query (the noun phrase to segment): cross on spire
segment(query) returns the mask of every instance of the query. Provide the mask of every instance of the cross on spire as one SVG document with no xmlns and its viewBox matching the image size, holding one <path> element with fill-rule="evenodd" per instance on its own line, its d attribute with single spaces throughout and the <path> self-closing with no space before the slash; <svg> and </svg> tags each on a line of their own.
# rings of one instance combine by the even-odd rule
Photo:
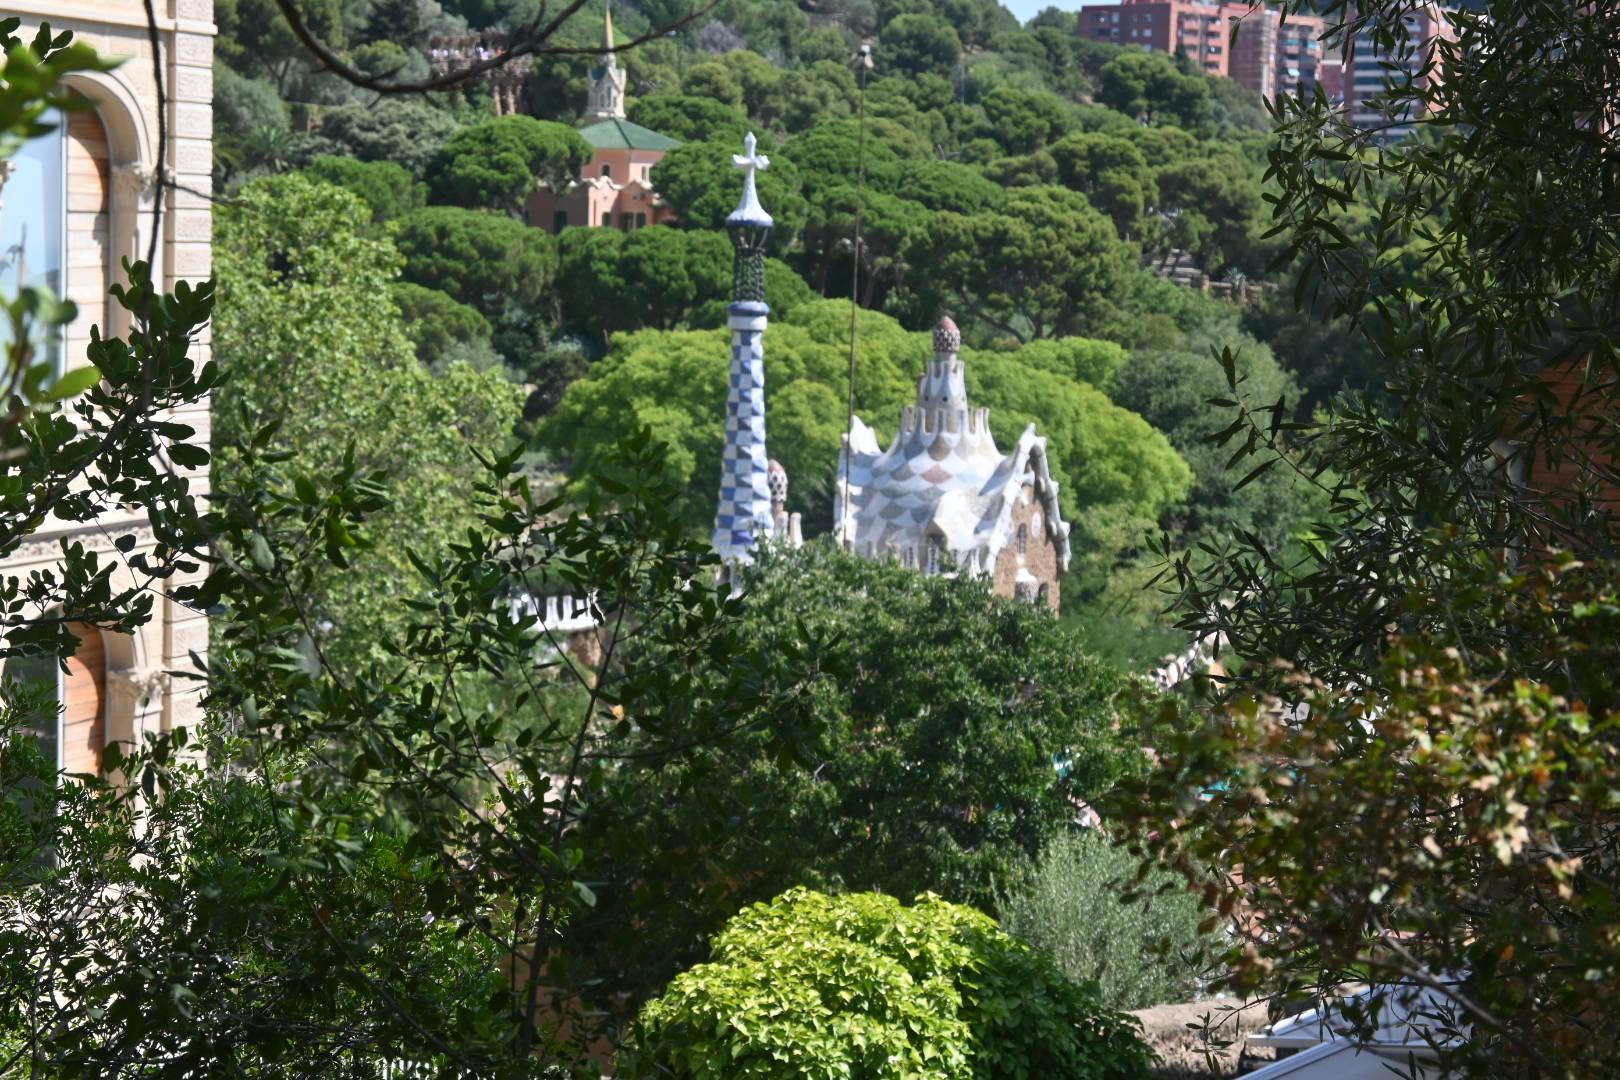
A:
<svg viewBox="0 0 1620 1080">
<path fill-rule="evenodd" d="M 749 130 L 744 139 L 745 153 L 740 155 L 733 155 L 732 160 L 733 167 L 749 170 L 748 181 L 752 182 L 754 170 L 766 170 L 769 166 L 769 158 L 757 152 L 757 139 L 753 132 Z"/>
<path fill-rule="evenodd" d="M 756 184 L 756 173 L 769 168 L 769 157 L 757 152 L 757 139 L 751 130 L 744 139 L 744 154 L 732 155 L 732 167 L 744 170 L 745 177 L 743 194 L 739 206 L 727 219 L 728 223 L 772 225 L 773 220 L 759 203 Z"/>
</svg>

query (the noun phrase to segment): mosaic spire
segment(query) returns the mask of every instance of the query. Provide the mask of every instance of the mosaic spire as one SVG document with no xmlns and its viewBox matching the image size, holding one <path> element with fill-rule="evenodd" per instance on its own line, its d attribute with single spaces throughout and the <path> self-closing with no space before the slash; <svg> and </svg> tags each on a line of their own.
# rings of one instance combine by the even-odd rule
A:
<svg viewBox="0 0 1620 1080">
<path fill-rule="evenodd" d="M 758 152 L 755 136 L 750 132 L 745 141 L 745 153 L 733 156 L 732 165 L 745 171 L 742 201 L 725 222 L 735 250 L 733 293 L 727 321 L 732 333 L 726 412 L 726 440 L 723 454 L 718 509 L 711 541 L 715 549 L 727 563 L 747 563 L 757 547 L 775 534 L 769 462 L 766 451 L 763 338 L 769 312 L 764 293 L 763 255 L 774 222 L 758 201 L 755 173 L 769 167 L 769 159 Z"/>
</svg>

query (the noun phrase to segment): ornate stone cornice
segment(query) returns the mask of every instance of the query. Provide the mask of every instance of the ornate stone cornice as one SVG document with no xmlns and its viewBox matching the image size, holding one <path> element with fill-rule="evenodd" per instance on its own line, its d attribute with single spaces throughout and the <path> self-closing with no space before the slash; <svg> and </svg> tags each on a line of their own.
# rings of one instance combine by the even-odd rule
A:
<svg viewBox="0 0 1620 1080">
<path fill-rule="evenodd" d="M 59 555 L 63 540 L 73 540 L 84 544 L 87 549 L 100 553 L 116 552 L 114 541 L 120 536 L 131 535 L 135 537 L 134 549 L 139 549 L 150 545 L 155 540 L 150 526 L 141 525 L 127 528 L 114 527 L 105 529 L 89 526 L 79 530 L 65 529 L 48 538 L 23 542 L 3 559 L 4 564 L 44 561 Z"/>
</svg>

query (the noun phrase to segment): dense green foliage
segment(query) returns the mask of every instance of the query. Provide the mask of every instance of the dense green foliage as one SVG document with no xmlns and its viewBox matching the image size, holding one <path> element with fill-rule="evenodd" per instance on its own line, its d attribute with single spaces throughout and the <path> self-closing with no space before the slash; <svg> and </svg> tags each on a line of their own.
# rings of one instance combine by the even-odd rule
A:
<svg viewBox="0 0 1620 1080">
<path fill-rule="evenodd" d="M 502 208 L 518 215 L 528 194 L 541 187 L 564 191 L 590 159 L 592 148 L 572 127 L 519 115 L 492 118 L 458 130 L 441 148 L 430 171 L 430 183 L 436 199 L 443 204 L 475 208 Z"/>
<path fill-rule="evenodd" d="M 713 583 L 716 566 L 677 511 L 687 485 L 661 467 L 670 455 L 643 430 L 597 462 L 617 484 L 570 515 L 542 496 L 508 448 L 517 394 L 496 369 L 456 360 L 490 325 L 492 343 L 550 329 L 555 242 L 498 212 L 432 206 L 393 216 L 377 178 L 416 176 L 358 159 L 250 179 L 280 159 L 241 168 L 216 219 L 220 302 L 213 340 L 219 364 L 198 367 L 188 350 L 214 311 L 212 285 L 155 295 L 141 265 L 127 267 L 128 339 L 95 339 L 88 369 L 59 380 L 34 358 L 40 334 L 72 315 L 32 289 L 13 306 L 8 457 L 15 481 L 0 532 L 12 551 L 46 521 L 105 523 L 112 549 L 65 543 L 58 571 L 5 576 L 6 652 L 47 669 L 73 652 L 67 617 L 110 632 L 145 625 L 163 588 L 168 600 L 212 614 L 210 653 L 195 660 L 211 725 L 201 732 L 152 730 L 128 753 L 109 746 L 106 777 L 55 778 L 22 728 L 38 719 L 39 696 L 13 679 L 1 688 L 0 1039 L 34 1073 L 178 1080 L 199 1075 L 374 1077 L 413 1061 L 439 1073 L 515 1080 L 600 1069 L 584 1051 L 612 987 L 586 976 L 613 933 L 605 917 L 627 911 L 680 937 L 697 911 L 711 930 L 737 901 L 678 888 L 648 896 L 626 868 L 670 851 L 660 820 L 622 810 L 655 788 L 665 810 L 717 833 L 754 795 L 713 781 L 711 761 L 809 762 L 859 745 L 823 737 L 854 714 L 869 735 L 910 709 L 942 781 L 911 789 L 899 758 L 873 744 L 848 773 L 896 809 L 887 865 L 824 845 L 810 874 L 852 878 L 881 869 L 983 895 L 1069 811 L 1064 791 L 1104 787 L 1141 760 L 1109 724 L 1110 672 L 1081 663 L 1047 614 L 989 598 L 982 588 L 861 566 L 891 576 L 909 623 L 934 632 L 932 680 L 961 690 L 953 709 L 932 709 L 921 678 L 893 685 L 908 701 L 890 702 L 872 677 L 880 657 L 850 655 L 835 612 L 811 619 L 815 634 L 786 636 Z M 1141 1068 L 1141 1049 L 1129 1028 L 977 916 L 1006 975 L 963 1000 L 984 1070 Z M 7 133 L 33 134 L 58 72 L 95 63 L 45 37 L 7 55 L 0 106 Z M 557 594 L 587 597 L 604 618 L 590 645 L 564 656 L 526 601 Z M 351 39 L 355 62 L 386 62 L 376 25 L 415 34 L 408 5 L 378 5 L 364 25 L 320 24 Z M 1123 358 L 1106 344 L 1048 345 L 1031 374 L 1116 372 Z M 323 83 L 265 55 L 226 49 L 256 79 L 314 90 Z M 976 792 L 946 783 L 976 765 L 943 733 L 976 729 L 979 759 L 997 763 Z M 849 310 L 807 301 L 803 334 L 827 343 Z M 213 457 L 174 416 L 212 396 Z M 991 644 L 962 654 L 946 647 L 944 628 L 973 619 Z M 245 40 L 263 37 L 245 4 L 220 16 Z M 192 470 L 216 461 L 207 503 L 191 498 Z M 454 272 L 455 246 L 487 254 Z"/>
<path fill-rule="evenodd" d="M 1438 1003 L 1420 1035 L 1458 1075 L 1603 1076 L 1616 1058 L 1617 880 L 1615 564 L 1617 358 L 1620 354 L 1620 200 L 1616 200 L 1613 53 L 1620 17 L 1614 5 L 1545 6 L 1511 1 L 1452 14 L 1457 39 L 1434 46 L 1443 81 L 1405 81 L 1386 90 L 1388 123 L 1356 131 L 1322 99 L 1284 100 L 1269 158 L 1278 236 L 1298 271 L 1292 320 L 1264 310 L 1251 326 L 1282 326 L 1292 343 L 1327 343 L 1331 363 L 1370 391 L 1331 399 L 1313 416 L 1251 389 L 1243 359 L 1223 350 L 1222 445 L 1240 471 L 1294 471 L 1320 491 L 1307 542 L 1281 555 L 1258 535 L 1213 547 L 1216 558 L 1172 558 L 1167 576 L 1188 629 L 1225 637 L 1232 676 L 1196 715 L 1144 710 L 1162 767 L 1115 805 L 1166 863 L 1185 873 L 1234 938 L 1224 958 L 1229 986 L 1337 997 L 1347 980 L 1368 985 L 1375 1005 L 1404 987 L 1430 990 Z M 1339 34 L 1397 55 L 1415 52 L 1406 4 L 1374 2 L 1329 9 Z M 1421 117 L 1419 133 L 1387 147 L 1374 142 L 1402 116 Z M 1324 317 L 1349 327 L 1349 347 L 1325 342 Z"/>
<path fill-rule="evenodd" d="M 433 918 L 432 893 L 447 884 L 428 860 L 402 858 L 403 842 L 381 831 L 355 836 L 345 873 L 307 879 L 299 889 L 288 888 L 275 856 L 290 824 L 267 783 L 296 785 L 301 755 L 279 756 L 267 775 L 221 768 L 248 755 L 247 747 L 214 729 L 204 733 L 215 757 L 201 756 L 182 737 L 128 763 L 160 796 L 147 798 L 139 785 L 61 784 L 50 809 L 67 827 L 22 840 L 9 829 L 3 855 L 9 868 L 35 867 L 25 883 L 7 874 L 5 912 L 29 919 L 29 930 L 11 932 L 6 958 L 28 962 L 35 982 L 24 994 L 11 982 L 0 988 L 0 1027 L 37 1039 L 6 1067 L 10 1073 L 26 1060 L 34 1075 L 160 1077 L 227 1075 L 255 1077 L 328 1075 L 338 1060 L 352 1076 L 378 1076 L 382 1060 L 369 1046 L 418 1046 L 420 1026 L 471 1033 L 486 1023 L 489 998 L 504 993 L 498 953 L 485 939 L 459 936 L 450 922 Z M 352 960 L 332 940 L 356 942 L 371 974 L 386 972 L 409 992 L 418 1015 L 407 1015 L 346 974 Z M 39 777 L 30 791 L 12 752 L 5 761 L 8 818 L 20 792 L 48 791 L 53 780 Z M 338 814 L 353 809 L 340 798 L 325 805 Z"/>
<path fill-rule="evenodd" d="M 1070 339 L 1032 344 L 1019 350 L 965 353 L 969 394 L 977 405 L 990 405 L 992 433 L 1006 447 L 1033 421 L 1049 439 L 1066 515 L 1124 515 L 1149 522 L 1185 497 L 1192 474 L 1165 439 L 1139 417 L 1113 403 L 1090 379 L 1106 383 L 1124 354 L 1105 342 Z M 724 332 L 641 332 L 617 337 L 608 356 L 569 389 L 541 436 L 549 445 L 575 447 L 576 490 L 589 491 L 597 474 L 596 451 L 645 424 L 671 446 L 671 472 L 694 485 L 679 508 L 696 529 L 712 523 L 715 491 L 702 480 L 718 474 L 725 415 L 706 403 L 723 400 L 729 354 Z M 794 308 L 768 331 L 766 346 L 771 375 L 766 387 L 771 452 L 787 469 L 811 532 L 830 528 L 830 490 L 846 413 L 848 302 L 814 301 Z M 907 333 L 889 317 L 863 311 L 858 314 L 862 346 L 856 386 L 857 410 L 881 433 L 892 432 L 901 405 L 915 401 L 915 378 L 930 350 L 927 335 Z"/>
<path fill-rule="evenodd" d="M 358 198 L 339 188 L 292 175 L 255 181 L 216 216 L 219 305 L 214 344 L 230 379 L 216 400 L 216 454 L 226 475 L 240 466 L 231 445 L 246 441 L 263 417 L 277 417 L 280 429 L 264 449 L 288 453 L 290 469 L 322 476 L 350 468 L 371 475 L 390 498 L 389 511 L 372 522 L 376 545 L 307 584 L 319 596 L 317 608 L 347 655 L 381 647 L 387 596 L 399 596 L 415 576 L 409 551 L 435 556 L 474 519 L 464 491 L 479 469 L 472 450 L 491 457 L 505 446 L 521 400 L 502 374 L 453 361 L 436 373 L 419 360 L 394 295 L 399 258 L 389 240 L 368 235 L 369 213 Z"/>
<path fill-rule="evenodd" d="M 455 117 L 422 101 L 407 99 L 389 99 L 372 105 L 349 104 L 334 108 L 324 114 L 317 148 L 326 152 L 352 156 L 364 161 L 390 161 L 400 164 L 417 177 L 425 176 L 431 163 L 458 127 Z"/>
<path fill-rule="evenodd" d="M 1092 990 L 1070 981 L 1040 955 L 998 930 L 987 916 L 927 895 L 908 908 L 890 896 L 865 892 L 833 898 L 801 888 L 741 912 L 714 940 L 712 960 L 678 976 L 662 996 L 644 1007 L 632 1043 L 621 1054 L 622 1075 L 633 1077 L 717 1078 L 721 1076 L 796 1079 L 840 1074 L 883 1080 L 915 1077 L 936 1080 L 997 1080 L 1004 1077 L 1049 1077 L 1070 1080 L 1122 1080 L 1144 1076 L 1152 1061 L 1133 1020 L 1102 1007 Z"/>
<path fill-rule="evenodd" d="M 363 162 L 353 158 L 337 156 L 322 156 L 314 159 L 302 170 L 312 178 L 341 187 L 360 197 L 371 210 L 374 221 L 379 223 L 396 220 L 426 204 L 425 187 L 397 162 L 384 160 Z"/>
<path fill-rule="evenodd" d="M 1216 362 L 1197 363 L 1211 341 L 1229 342 L 1238 306 L 1162 282 L 1155 272 L 1179 263 L 1228 280 L 1261 281 L 1282 244 L 1265 236 L 1267 117 L 1256 97 L 1185 59 L 1081 39 L 1071 16 L 1049 10 L 1023 27 L 993 0 L 829 0 L 806 10 L 786 0 L 725 1 L 675 32 L 622 52 L 630 119 L 683 142 L 653 167 L 651 181 L 676 222 L 631 234 L 575 227 L 554 240 L 512 218 L 535 187 L 560 188 L 578 174 L 584 150 L 575 136 L 595 58 L 562 50 L 528 67 L 522 98 L 531 116 L 489 117 L 488 82 L 478 78 L 423 97 L 386 95 L 379 101 L 276 44 L 278 62 L 262 62 L 258 29 L 221 50 L 234 71 L 220 82 L 241 122 L 221 123 L 222 182 L 228 185 L 334 153 L 365 161 L 391 161 L 428 183 L 431 207 L 410 210 L 411 184 L 390 200 L 352 166 L 321 166 L 398 226 L 405 280 L 450 295 L 489 322 L 488 344 L 455 330 L 415 332 L 423 360 L 440 367 L 451 357 L 503 367 L 531 389 L 517 434 L 578 493 L 602 448 L 645 422 L 668 442 L 693 490 L 681 509 L 695 531 L 706 530 L 723 394 L 703 348 L 727 356 L 719 337 L 647 335 L 723 326 L 731 257 L 719 229 L 738 199 L 742 179 L 729 160 L 752 129 L 772 164 L 759 178 L 761 200 L 775 218 L 768 278 L 771 455 L 789 465 L 799 509 L 814 532 L 826 527 L 847 376 L 848 331 L 832 319 L 808 344 L 784 331 L 807 300 L 845 297 L 915 333 L 950 313 L 972 347 L 998 350 L 992 363 L 971 368 L 1004 440 L 1030 420 L 1054 440 L 1053 460 L 1065 475 L 1065 512 L 1081 529 L 1065 604 L 1133 628 L 1122 657 L 1157 647 L 1165 620 L 1136 594 L 1151 537 L 1163 529 L 1172 548 L 1191 549 L 1213 528 L 1253 527 L 1270 542 L 1297 535 L 1313 499 L 1273 475 L 1235 500 L 1216 493 L 1208 414 L 1177 406 L 1149 415 L 1129 387 L 1098 377 L 1028 378 L 1009 346 L 1081 337 L 1153 352 L 1139 373 L 1174 356 L 1189 376 L 1180 388 L 1219 379 Z M 309 26 L 363 71 L 420 79 L 428 42 L 469 29 L 512 30 L 531 16 L 516 0 L 464 0 L 412 15 L 335 0 Z M 1316 335 L 1296 321 L 1256 315 L 1245 323 L 1316 404 L 1346 383 L 1368 383 L 1366 365 L 1341 334 Z M 663 0 L 643 0 L 614 8 L 621 43 L 688 13 Z M 594 1 L 556 29 L 552 44 L 589 50 L 600 42 L 602 9 Z M 871 394 L 862 370 L 855 395 L 864 419 L 885 431 L 904 392 Z M 887 324 L 859 320 L 858 365 L 888 367 Z M 1112 398 L 1146 420 L 1195 467 L 1199 487 L 1189 501 L 1181 465 Z M 288 101 L 280 135 L 267 137 L 266 92 Z M 861 41 L 876 42 L 870 72 L 848 64 Z"/>
<path fill-rule="evenodd" d="M 1118 375 L 1113 398 L 1168 434 L 1173 446 L 1193 470 L 1194 482 L 1186 504 L 1185 530 L 1196 535 L 1226 537 L 1241 529 L 1261 537 L 1272 550 L 1279 550 L 1299 523 L 1300 509 L 1309 504 L 1314 491 L 1289 470 L 1271 470 L 1240 488 L 1236 487 L 1251 467 L 1232 462 L 1232 450 L 1215 445 L 1214 437 L 1231 422 L 1229 415 L 1209 402 L 1222 399 L 1229 389 L 1220 366 L 1212 357 L 1212 351 L 1228 347 L 1235 355 L 1234 372 L 1251 400 L 1270 403 L 1291 401 L 1298 393 L 1287 373 L 1278 367 L 1268 348 L 1230 327 L 1212 327 L 1188 336 L 1184 347 L 1137 350 Z"/>
<path fill-rule="evenodd" d="M 550 298 L 557 267 L 556 246 L 552 238 L 508 216 L 491 212 L 447 207 L 429 207 L 404 216 L 399 223 L 396 243 L 404 259 L 403 275 L 406 280 L 442 291 L 493 319 L 543 305 Z"/>
<path fill-rule="evenodd" d="M 1132 249 L 1119 241 L 1114 225 L 1082 195 L 1060 187 L 1038 186 L 1016 188 L 998 210 L 967 215 L 944 212 L 934 216 L 911 259 L 931 269 L 924 293 L 938 295 L 937 305 L 965 312 L 986 326 L 1021 340 L 1096 332 L 1104 323 L 1129 274 L 1135 273 Z"/>
<path fill-rule="evenodd" d="M 1031 876 L 1008 892 L 998 905 L 1002 926 L 1012 935 L 1033 945 L 1074 981 L 1097 984 L 1101 1001 L 1111 1008 L 1134 1009 L 1195 999 L 1214 944 L 1200 933 L 1201 907 L 1178 876 L 1160 872 L 1141 884 L 1135 881 L 1138 860 L 1125 848 L 1089 831 L 1056 836 Z"/>
<path fill-rule="evenodd" d="M 1148 247 L 1183 239 L 1212 268 L 1238 260 L 1253 275 L 1264 263 L 1232 240 L 1258 233 L 1259 132 L 1267 122 L 1257 102 L 1229 82 L 1209 79 L 1186 61 L 1081 39 L 1056 11 L 1023 28 L 993 0 L 871 5 L 863 0 L 835 0 L 807 13 L 782 0 L 752 5 L 732 1 L 702 16 L 678 35 L 626 53 L 632 120 L 687 142 L 661 165 L 656 185 L 686 225 L 711 229 L 729 209 L 736 181 L 725 160 L 746 128 L 760 131 L 777 167 L 762 178 L 762 197 L 778 218 L 781 249 L 819 292 L 840 291 L 848 260 L 829 279 L 828 229 L 846 239 L 863 154 L 871 249 L 857 253 L 870 283 L 860 302 L 925 322 L 933 313 L 906 289 L 902 251 L 937 212 L 970 213 L 960 200 L 944 206 L 915 181 L 916 166 L 945 166 L 1000 188 L 1061 183 L 1113 219 L 1123 239 Z M 533 160 L 541 124 L 578 120 L 592 60 L 561 54 L 531 68 L 524 96 L 535 117 L 480 118 L 487 90 L 476 81 L 425 102 L 389 97 L 374 105 L 277 36 L 278 19 L 237 6 L 222 16 L 229 88 L 244 124 L 227 123 L 224 142 L 240 141 L 273 123 L 266 109 L 249 107 L 244 81 L 315 110 L 321 119 L 316 136 L 288 133 L 276 160 L 326 146 L 362 159 L 395 159 L 420 177 L 438 160 L 437 198 L 470 206 L 508 206 L 526 182 L 563 182 L 578 171 L 563 128 L 552 128 L 551 176 Z M 528 14 L 521 4 L 460 2 L 408 18 L 333 0 L 307 16 L 310 29 L 364 70 L 418 78 L 428 35 L 480 27 L 521 25 Z M 863 86 L 846 63 L 860 41 L 876 37 L 876 62 L 863 97 L 872 136 L 863 147 L 854 136 Z M 637 36 L 685 13 L 651 0 L 615 12 L 621 32 Z M 589 48 L 599 41 L 601 11 L 588 6 L 556 32 L 559 43 Z M 1142 147 L 1140 163 L 1077 149 L 1073 141 L 1101 133 Z M 1166 171 L 1174 197 L 1159 204 L 1159 173 Z M 1179 137 L 1169 151 L 1150 149 L 1166 132 Z M 469 175 L 458 181 L 446 171 L 454 161 Z M 419 133 L 415 146 L 403 146 L 407 129 Z"/>
<path fill-rule="evenodd" d="M 565 310 L 574 313 L 571 322 L 581 332 L 606 340 L 611 332 L 646 327 L 671 330 L 695 318 L 708 326 L 721 323 L 732 274 L 732 248 L 724 233 L 655 226 L 627 233 L 608 229 L 572 229 L 562 233 L 558 243 L 560 256 L 559 289 Z M 600 297 L 636 296 L 635 304 L 601 303 Z"/>
<path fill-rule="evenodd" d="M 489 348 L 491 329 L 489 321 L 475 309 L 459 302 L 445 293 L 410 282 L 396 281 L 391 288 L 392 297 L 399 310 L 406 334 L 415 342 L 417 358 L 428 366 L 455 358 L 469 359 L 481 355 Z"/>
<path fill-rule="evenodd" d="M 893 565 L 864 561 L 817 541 L 796 552 L 772 553 L 751 576 L 738 627 L 739 638 L 767 655 L 790 656 L 812 647 L 825 675 L 802 686 L 798 703 L 816 733 L 797 765 L 780 759 L 767 726 L 693 755 L 652 779 L 635 770 L 608 775 L 599 823 L 639 837 L 637 846 L 623 850 L 584 925 L 600 929 L 590 968 L 607 985 L 641 994 L 698 957 L 704 939 L 738 906 L 801 884 L 908 896 L 927 891 L 985 908 L 1074 816 L 1073 797 L 1093 799 L 1145 761 L 1112 725 L 1112 699 L 1122 680 L 1079 652 L 1073 634 L 1043 609 L 990 596 L 984 583 L 925 577 Z M 693 709 L 709 708 L 714 698 L 700 673 L 693 673 Z M 680 797 L 682 790 L 707 793 L 703 803 Z"/>
<path fill-rule="evenodd" d="M 838 430 L 846 307 L 804 298 L 851 295 L 870 351 L 860 407 L 878 422 L 907 391 L 921 330 L 948 305 L 967 331 L 975 391 L 1011 417 L 1049 414 L 1090 556 L 1129 559 L 1153 522 L 1185 629 L 1224 639 L 1230 676 L 1219 695 L 1142 702 L 1139 732 L 1114 714 L 1122 686 L 1046 614 L 989 600 L 982 589 L 812 551 L 765 565 L 739 601 L 711 588 L 715 565 L 690 538 L 706 516 L 692 496 L 714 395 L 680 397 L 643 340 L 724 356 L 691 273 L 740 180 L 717 158 L 681 151 L 661 165 L 683 228 L 586 262 L 603 280 L 641 264 L 654 324 L 590 329 L 613 351 L 572 408 L 559 387 L 584 353 L 557 336 L 592 319 L 560 298 L 557 244 L 493 207 L 408 209 L 376 177 L 435 177 L 443 146 L 488 113 L 477 81 L 422 100 L 377 99 L 310 57 L 266 0 L 221 2 L 221 303 L 217 369 L 187 354 L 212 312 L 212 285 L 157 295 L 140 263 L 117 294 L 128 335 L 94 340 L 88 368 L 59 375 L 42 340 L 73 315 L 38 287 L 7 299 L 4 555 L 48 527 L 113 517 L 113 549 L 64 543 L 57 570 L 4 577 L 5 655 L 47 667 L 72 652 L 67 618 L 116 632 L 150 620 L 157 591 L 216 616 L 206 702 L 227 732 L 217 770 L 175 767 L 187 736 L 159 731 L 103 778 L 55 782 L 25 733 L 40 705 L 10 680 L 1 692 L 0 1040 L 38 1073 L 151 1076 L 329 1074 L 379 1044 L 447 1074 L 524 1078 L 577 1064 L 587 1010 L 633 1002 L 745 899 L 803 883 L 993 895 L 1064 826 L 1072 789 L 1200 888 L 1212 927 L 1228 916 L 1227 986 L 1328 997 L 1350 982 L 1435 989 L 1469 1038 L 1441 1049 L 1461 1070 L 1540 1077 L 1604 1074 L 1616 1056 L 1614 490 L 1620 215 L 1614 185 L 1613 5 L 1539 6 L 1512 0 L 1455 16 L 1461 40 L 1439 47 L 1445 77 L 1391 88 L 1391 122 L 1414 105 L 1424 134 L 1382 146 L 1317 97 L 1276 102 L 1273 140 L 1252 98 L 1176 59 L 1082 42 L 1061 12 L 1019 27 L 990 1 L 728 3 L 637 55 L 637 94 L 713 102 L 766 133 L 781 211 L 773 273 L 800 278 L 780 339 L 804 367 L 777 408 L 790 453 Z M 1141 1072 L 1135 1038 L 1039 957 L 993 935 L 1010 977 L 961 989 L 962 1074 Z M 714 1032 L 731 993 L 790 970 L 784 995 L 823 1014 L 815 936 L 745 920 L 736 946 L 754 974 L 702 968 L 651 1009 L 640 1053 L 721 1056 L 775 1030 Z M 434 5 L 325 1 L 296 9 L 346 63 L 411 79 L 431 34 L 527 20 L 499 0 Z M 479 327 L 561 407 L 541 433 L 577 495 L 611 495 L 564 519 L 503 453 L 515 404 L 500 378 L 449 358 Z M 1179 252 L 1228 279 L 1291 268 L 1303 317 L 1250 312 L 1283 370 L 1231 330 L 1231 311 L 1141 269 Z M 104 66 L 61 36 L 6 44 L 0 127 L 6 142 L 39 133 L 65 74 Z M 518 600 L 591 590 L 605 618 L 596 661 L 560 658 Z M 531 70 L 525 100 L 570 121 L 589 59 L 569 53 L 571 26 Z M 1390 51 L 1408 47 L 1406 2 L 1367 0 L 1335 31 Z M 613 377 L 673 448 L 639 432 L 610 460 L 601 450 Z M 206 508 L 190 486 L 211 455 L 173 415 L 216 393 L 218 462 Z M 873 1030 L 903 1055 L 943 1012 Z M 841 61 L 866 37 L 879 41 L 878 67 L 859 83 Z M 410 336 L 396 297 L 459 333 Z M 864 1052 L 822 1032 L 789 1031 L 816 1055 Z M 623 12 L 632 34 L 680 13 L 657 3 Z M 1217 431 L 1191 394 L 1220 370 Z M 914 915 L 864 898 L 882 917 L 867 943 Z M 1298 529 L 1297 484 L 1315 487 L 1309 532 Z M 876 966 L 914 990 L 909 956 Z M 404 171 L 336 165 L 297 167 L 333 154 Z M 1160 436 L 1107 395 L 1157 413 Z M 1330 397 L 1341 377 L 1382 395 Z M 1289 374 L 1323 412 L 1287 401 Z M 1081 1013 L 1106 1025 L 1094 1040 L 1069 1023 Z"/>
</svg>

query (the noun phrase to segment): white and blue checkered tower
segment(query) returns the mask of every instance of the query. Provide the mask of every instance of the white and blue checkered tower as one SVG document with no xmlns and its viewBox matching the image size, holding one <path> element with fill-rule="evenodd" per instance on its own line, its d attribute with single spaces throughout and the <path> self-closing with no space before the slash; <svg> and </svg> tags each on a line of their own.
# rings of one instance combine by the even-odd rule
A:
<svg viewBox="0 0 1620 1080">
<path fill-rule="evenodd" d="M 756 548 L 775 534 L 766 445 L 763 338 L 769 312 L 764 293 L 764 255 L 773 220 L 758 202 L 755 173 L 769 166 L 769 158 L 756 152 L 756 138 L 750 131 L 745 140 L 745 154 L 733 155 L 732 166 L 744 170 L 744 188 L 741 203 L 725 222 L 734 247 L 734 281 L 728 321 L 732 334 L 726 425 L 719 499 L 712 544 L 726 564 L 748 564 Z"/>
</svg>

